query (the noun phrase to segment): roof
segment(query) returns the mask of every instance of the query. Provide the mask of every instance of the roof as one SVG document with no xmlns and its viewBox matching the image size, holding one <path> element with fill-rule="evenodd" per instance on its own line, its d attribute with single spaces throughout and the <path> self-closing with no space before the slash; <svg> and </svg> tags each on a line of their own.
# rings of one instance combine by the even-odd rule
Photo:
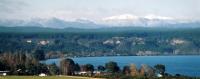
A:
<svg viewBox="0 0 200 79">
<path fill-rule="evenodd" d="M 0 73 L 6 73 L 11 71 L 0 71 Z"/>
</svg>

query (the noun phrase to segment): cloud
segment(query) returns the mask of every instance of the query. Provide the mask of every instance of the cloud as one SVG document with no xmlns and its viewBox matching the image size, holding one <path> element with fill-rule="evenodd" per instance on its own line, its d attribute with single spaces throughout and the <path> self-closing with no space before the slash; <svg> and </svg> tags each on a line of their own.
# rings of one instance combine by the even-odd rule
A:
<svg viewBox="0 0 200 79">
<path fill-rule="evenodd" d="M 25 9 L 29 8 L 29 4 L 24 1 L 20 0 L 0 0 L 0 20 L 14 20 L 18 19 L 27 18 L 27 14 L 31 13 L 29 12 L 31 11 L 25 11 Z"/>
<path fill-rule="evenodd" d="M 168 20 L 176 18 L 184 19 L 189 19 L 193 20 L 196 19 L 200 19 L 199 13 L 200 11 L 199 4 L 199 0 L 165 0 L 167 1 L 159 0 L 94 0 L 86 0 L 88 1 L 82 0 L 0 0 L 0 19 L 20 19 L 41 18 L 50 18 L 54 17 L 59 18 L 66 20 L 72 20 L 82 18 L 87 18 L 94 21 L 101 21 L 103 17 L 104 22 L 105 21 L 114 20 L 136 20 L 142 16 L 142 18 L 151 19 L 163 19 Z M 146 15 L 151 13 L 156 15 Z M 130 13 L 128 14 L 123 14 L 124 13 Z M 158 15 L 163 15 L 161 16 L 156 16 Z M 173 17 L 168 17 L 168 16 L 172 16 Z M 118 15 L 118 14 L 122 14 L 122 15 Z M 134 16 L 137 15 L 139 16 Z M 105 17 L 108 16 L 110 17 Z"/>
<path fill-rule="evenodd" d="M 19 11 L 28 6 L 28 4 L 23 1 L 19 0 L 0 0 L 0 8 L 1 12 L 12 12 Z"/>
</svg>

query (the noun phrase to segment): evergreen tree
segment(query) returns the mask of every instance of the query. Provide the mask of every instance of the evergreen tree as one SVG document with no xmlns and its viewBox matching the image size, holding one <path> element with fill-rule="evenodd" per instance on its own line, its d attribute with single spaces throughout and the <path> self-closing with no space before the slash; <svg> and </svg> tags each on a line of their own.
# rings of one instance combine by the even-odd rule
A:
<svg viewBox="0 0 200 79">
<path fill-rule="evenodd" d="M 113 73 L 119 72 L 120 70 L 120 69 L 117 64 L 116 62 L 111 61 L 105 64 L 105 66 L 107 71 Z"/>
<path fill-rule="evenodd" d="M 36 50 L 34 54 L 33 52 L 34 59 L 35 58 L 38 60 L 45 60 L 45 54 L 43 50 Z"/>
<path fill-rule="evenodd" d="M 71 59 L 64 59 L 60 61 L 61 74 L 62 73 L 64 75 L 74 75 L 74 70 L 75 64 L 73 60 Z"/>
<path fill-rule="evenodd" d="M 101 65 L 100 65 L 97 67 L 98 71 L 104 71 L 105 69 L 105 67 Z"/>
<path fill-rule="evenodd" d="M 128 66 L 124 66 L 123 68 L 123 72 L 122 70 L 123 74 L 128 75 L 129 75 L 131 71 L 130 72 L 130 67 Z"/>
<path fill-rule="evenodd" d="M 58 75 L 59 73 L 59 69 L 55 63 L 52 64 L 48 66 L 49 72 L 51 75 Z"/>
<path fill-rule="evenodd" d="M 156 70 L 156 72 L 161 74 L 164 75 L 165 71 L 165 65 L 159 64 L 155 65 L 154 67 Z"/>
</svg>

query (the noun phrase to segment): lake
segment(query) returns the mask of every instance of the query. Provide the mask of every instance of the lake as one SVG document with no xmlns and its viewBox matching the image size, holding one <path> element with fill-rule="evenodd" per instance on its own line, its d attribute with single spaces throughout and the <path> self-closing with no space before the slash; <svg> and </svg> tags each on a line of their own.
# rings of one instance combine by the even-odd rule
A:
<svg viewBox="0 0 200 79">
<path fill-rule="evenodd" d="M 152 66 L 152 67 L 157 64 L 164 64 L 166 67 L 166 72 L 170 73 L 171 74 L 181 74 L 189 76 L 200 76 L 200 56 L 113 56 L 111 57 L 87 57 L 71 58 L 76 62 L 74 63 L 79 63 L 80 65 L 89 63 L 94 65 L 95 67 L 95 68 L 99 65 L 105 65 L 106 62 L 113 61 L 117 62 L 121 69 L 126 65 L 131 65 L 129 64 L 134 63 L 137 67 L 139 69 L 141 64 L 146 64 Z M 44 63 L 49 64 L 54 63 L 59 64 L 60 59 L 49 59 L 45 61 L 43 61 Z"/>
</svg>

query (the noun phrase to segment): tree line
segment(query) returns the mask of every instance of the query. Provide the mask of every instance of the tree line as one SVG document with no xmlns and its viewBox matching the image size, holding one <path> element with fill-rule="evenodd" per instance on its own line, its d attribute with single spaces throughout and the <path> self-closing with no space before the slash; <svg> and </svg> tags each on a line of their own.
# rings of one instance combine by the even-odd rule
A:
<svg viewBox="0 0 200 79">
<path fill-rule="evenodd" d="M 47 64 L 41 63 L 39 59 L 35 58 L 36 57 L 32 54 L 28 53 L 20 53 L 22 52 L 14 53 L 15 54 L 11 53 L 7 52 L 8 53 L 1 53 L 0 56 L 0 71 L 9 71 L 9 75 L 39 75 L 40 73 L 44 73 L 48 75 L 61 75 L 80 76 L 100 77 L 107 78 L 131 78 L 156 78 L 157 76 L 157 74 L 162 75 L 162 77 L 174 77 L 168 73 L 164 72 L 166 71 L 165 65 L 159 64 L 158 64 L 153 67 L 144 64 L 142 65 L 141 66 L 139 70 L 134 63 L 129 66 L 124 66 L 121 70 L 120 68 L 117 63 L 118 62 L 111 61 L 104 64 L 106 65 L 100 65 L 96 68 L 91 64 L 90 63 L 82 65 L 78 65 L 80 64 L 74 62 L 72 59 L 66 58 L 62 58 L 62 60 L 60 62 L 59 66 L 54 63 L 52 64 Z M 180 74 L 175 75 L 178 76 L 180 76 Z"/>
</svg>

